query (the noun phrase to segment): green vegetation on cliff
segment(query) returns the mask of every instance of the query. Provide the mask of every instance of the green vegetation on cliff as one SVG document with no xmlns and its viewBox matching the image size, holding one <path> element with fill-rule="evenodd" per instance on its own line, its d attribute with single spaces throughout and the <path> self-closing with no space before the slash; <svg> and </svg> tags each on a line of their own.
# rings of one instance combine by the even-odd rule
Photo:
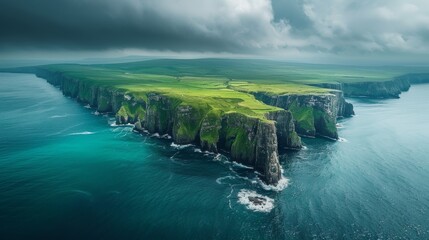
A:
<svg viewBox="0 0 429 240">
<path fill-rule="evenodd" d="M 175 142 L 181 144 L 196 143 L 204 150 L 216 152 L 222 150 L 230 152 L 233 160 L 252 166 L 261 173 L 262 178 L 268 183 L 277 183 L 281 176 L 278 154 L 278 148 L 290 148 L 297 149 L 302 146 L 298 134 L 310 136 L 318 135 L 336 139 L 338 136 L 335 124 L 338 116 L 349 116 L 353 114 L 353 106 L 344 100 L 343 93 L 359 94 L 363 91 L 349 93 L 357 86 L 365 92 L 375 89 L 388 89 L 380 95 L 394 96 L 408 87 L 408 79 L 400 78 L 390 81 L 394 77 L 403 74 L 404 69 L 392 69 L 388 71 L 381 71 L 369 67 L 365 72 L 358 68 L 348 67 L 318 66 L 257 60 L 195 59 L 193 60 L 154 60 L 124 64 L 94 65 L 60 64 L 18 69 L 12 71 L 32 72 L 60 87 L 64 94 L 91 106 L 101 112 L 114 112 L 118 123 L 134 123 L 137 130 L 147 130 L 152 133 L 170 134 Z"/>
<path fill-rule="evenodd" d="M 327 135 L 334 137 L 336 132 L 335 125 L 336 115 L 327 116 L 331 109 L 318 107 L 319 112 L 312 106 L 301 103 L 284 104 L 269 100 L 260 102 L 256 95 L 263 94 L 268 98 L 284 95 L 314 96 L 332 94 L 335 90 L 326 88 L 337 88 L 336 84 L 340 83 L 347 87 L 344 91 L 347 95 L 366 95 L 375 88 L 387 89 L 383 87 L 392 85 L 391 89 L 374 96 L 396 96 L 405 86 L 398 89 L 393 84 L 386 84 L 382 83 L 409 72 L 423 72 L 427 69 L 421 69 L 377 67 L 364 67 L 300 64 L 261 60 L 207 59 L 160 59 L 137 62 L 117 64 L 82 65 L 72 64 L 50 65 L 38 67 L 72 79 L 80 80 L 79 85 L 67 83 L 64 87 L 66 93 L 92 105 L 96 103 L 99 111 L 119 111 L 117 117 L 124 120 L 131 119 L 144 119 L 146 109 L 140 109 L 137 114 L 128 104 L 120 109 L 110 109 L 112 99 L 104 98 L 104 94 L 94 97 L 95 88 L 100 85 L 104 90 L 115 89 L 132 96 L 134 101 L 147 102 L 149 93 L 156 93 L 176 100 L 178 105 L 189 106 L 198 113 L 198 119 L 193 119 L 193 124 L 199 125 L 203 124 L 203 118 L 211 111 L 221 114 L 235 112 L 265 120 L 266 113 L 283 109 L 291 110 L 296 121 L 298 132 L 304 135 L 314 135 L 322 132 L 333 133 Z M 207 133 L 199 134 L 193 129 L 183 124 L 174 127 L 185 135 L 192 135 L 208 140 Z M 349 116 L 352 110 L 346 113 L 338 112 L 338 116 Z M 162 117 L 160 124 L 168 128 Z M 366 84 L 371 81 L 378 84 Z M 341 106 L 339 112 L 345 109 Z"/>
</svg>

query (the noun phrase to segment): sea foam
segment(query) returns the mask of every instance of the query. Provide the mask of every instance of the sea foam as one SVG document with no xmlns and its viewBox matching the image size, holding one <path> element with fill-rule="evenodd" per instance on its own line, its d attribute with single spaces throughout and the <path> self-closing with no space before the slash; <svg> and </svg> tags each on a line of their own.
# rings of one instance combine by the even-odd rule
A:
<svg viewBox="0 0 429 240">
<path fill-rule="evenodd" d="M 63 118 L 69 116 L 69 114 L 64 114 L 62 115 L 54 115 L 49 118 Z"/>
<path fill-rule="evenodd" d="M 279 192 L 283 190 L 288 187 L 289 183 L 289 179 L 288 179 L 282 175 L 282 176 L 277 185 L 271 185 L 264 183 L 258 176 L 258 181 L 261 186 L 264 190 L 270 191 L 274 191 Z"/>
<path fill-rule="evenodd" d="M 253 167 L 247 166 L 243 164 L 236 162 L 237 161 L 232 161 L 232 164 L 237 167 L 248 169 L 253 169 Z"/>
<path fill-rule="evenodd" d="M 270 212 L 274 207 L 274 199 L 268 197 L 257 193 L 254 191 L 249 190 L 245 189 L 241 189 L 237 196 L 238 196 L 238 202 L 241 204 L 245 205 L 247 209 L 257 212 Z"/>
<path fill-rule="evenodd" d="M 178 150 L 193 146 L 193 144 L 184 144 L 186 145 L 175 144 L 173 141 L 170 146 L 176 149 L 180 149 Z"/>
<path fill-rule="evenodd" d="M 85 131 L 83 132 L 71 133 L 67 135 L 88 135 L 95 134 L 95 132 Z"/>
</svg>

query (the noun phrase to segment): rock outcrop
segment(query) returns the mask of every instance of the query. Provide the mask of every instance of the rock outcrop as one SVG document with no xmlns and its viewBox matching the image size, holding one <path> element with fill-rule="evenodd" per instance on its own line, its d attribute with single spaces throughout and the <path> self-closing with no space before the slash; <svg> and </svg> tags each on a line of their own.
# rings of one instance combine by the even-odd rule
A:
<svg viewBox="0 0 429 240">
<path fill-rule="evenodd" d="M 120 89 L 94 85 L 90 82 L 80 80 L 65 76 L 61 73 L 38 69 L 36 75 L 59 87 L 65 95 L 75 98 L 82 103 L 87 104 L 101 112 L 111 112 L 115 114 L 117 123 L 122 124 L 131 123 L 135 125 L 135 129 L 141 131 L 146 130 L 152 133 L 169 134 L 177 144 L 187 144 L 191 143 L 199 145 L 202 149 L 214 152 L 223 151 L 229 152 L 233 160 L 246 165 L 251 166 L 261 174 L 261 178 L 268 184 L 277 184 L 281 177 L 281 168 L 279 163 L 278 148 L 290 148 L 297 149 L 301 148 L 301 141 L 295 130 L 294 122 L 291 112 L 281 109 L 267 113 L 266 118 L 258 118 L 235 112 L 225 112 L 202 103 L 190 103 L 179 97 L 153 92 L 145 93 L 145 97 L 137 97 L 130 93 Z"/>
<path fill-rule="evenodd" d="M 342 86 L 345 96 L 350 97 L 359 97 L 380 98 L 399 98 L 400 92 L 406 91 L 410 88 L 410 84 L 408 80 L 404 78 L 399 77 L 389 81 L 360 82 L 352 83 L 342 83 Z"/>
<path fill-rule="evenodd" d="M 403 75 L 399 77 L 397 77 L 403 81 L 407 81 L 411 84 L 418 84 L 429 83 L 429 73 L 416 73 L 412 74 L 409 74 Z"/>
<path fill-rule="evenodd" d="M 340 92 L 322 94 L 304 95 L 292 94 L 294 95 L 273 95 L 265 93 L 257 92 L 254 95 L 257 99 L 267 104 L 289 110 L 292 112 L 295 122 L 296 132 L 301 135 L 309 137 L 315 137 L 316 135 L 333 139 L 337 139 L 338 135 L 336 127 L 336 120 L 340 112 L 344 115 L 346 111 L 350 115 L 353 113 L 352 106 L 350 107 L 346 104 Z"/>
<path fill-rule="evenodd" d="M 275 121 L 276 126 L 277 130 L 277 136 L 278 144 L 279 148 L 288 149 L 300 149 L 302 146 L 301 140 L 296 131 L 295 130 L 295 125 L 293 117 L 291 111 L 279 111 L 273 112 L 268 113 L 266 117 L 271 120 Z"/>
<path fill-rule="evenodd" d="M 337 83 L 333 82 L 335 83 L 328 83 L 310 84 L 313 86 L 322 87 L 320 88 L 332 89 L 336 91 L 331 91 L 331 93 L 336 95 L 338 100 L 338 107 L 337 117 L 350 117 L 355 114 L 354 112 L 353 105 L 345 100 L 344 92 L 343 90 L 343 86 L 341 83 Z"/>
<path fill-rule="evenodd" d="M 310 85 L 326 88 L 340 90 L 342 91 L 345 97 L 355 97 L 378 98 L 398 98 L 401 93 L 409 90 L 411 84 L 429 83 L 429 73 L 415 73 L 413 74 L 408 74 L 396 77 L 391 80 L 383 81 L 362 82 L 336 83 L 328 83 L 312 84 Z M 340 106 L 338 115 L 341 116 L 347 117 L 347 115 L 353 112 L 352 106 L 345 102 L 342 107 Z"/>
</svg>

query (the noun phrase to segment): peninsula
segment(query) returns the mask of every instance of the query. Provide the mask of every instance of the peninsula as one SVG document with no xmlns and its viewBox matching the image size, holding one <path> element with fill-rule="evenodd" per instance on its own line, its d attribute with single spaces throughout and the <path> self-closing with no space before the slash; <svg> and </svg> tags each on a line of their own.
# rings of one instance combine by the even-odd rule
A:
<svg viewBox="0 0 429 240">
<path fill-rule="evenodd" d="M 429 75 L 421 69 L 393 69 L 389 70 L 370 68 L 365 69 L 349 67 L 291 64 L 280 62 L 256 60 L 208 59 L 174 60 L 170 59 L 161 59 L 130 63 L 94 65 L 64 64 L 8 69 L 3 71 L 33 73 L 60 88 L 64 95 L 72 97 L 84 104 L 88 104 L 99 112 L 115 114 L 117 124 L 134 124 L 136 130 L 170 135 L 176 144 L 196 144 L 204 151 L 229 153 L 232 160 L 252 167 L 259 172 L 262 180 L 268 184 L 276 185 L 281 178 L 281 168 L 279 162 L 279 149 L 300 149 L 302 145 L 300 137 L 323 137 L 336 140 L 338 136 L 336 125 L 337 118 L 354 116 L 353 105 L 345 100 L 344 96 L 385 98 L 398 97 L 401 92 L 409 89 L 411 83 L 429 82 Z"/>
</svg>

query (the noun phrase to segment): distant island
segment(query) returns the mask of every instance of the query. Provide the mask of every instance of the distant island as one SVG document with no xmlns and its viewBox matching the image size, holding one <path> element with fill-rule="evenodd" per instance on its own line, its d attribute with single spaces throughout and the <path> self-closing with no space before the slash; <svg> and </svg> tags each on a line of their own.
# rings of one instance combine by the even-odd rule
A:
<svg viewBox="0 0 429 240">
<path fill-rule="evenodd" d="M 302 149 L 301 137 L 323 137 L 336 140 L 338 136 L 336 125 L 337 118 L 354 116 L 353 105 L 347 102 L 344 97 L 396 98 L 403 91 L 407 91 L 412 83 L 429 82 L 429 70 L 419 68 L 355 67 L 296 64 L 264 60 L 202 59 L 179 60 L 173 59 L 159 59 L 131 63 L 92 65 L 63 64 L 7 69 L 1 71 L 33 73 L 60 88 L 64 95 L 72 97 L 102 113 L 111 113 L 115 115 L 117 124 L 134 124 L 136 130 L 171 136 L 175 144 L 196 144 L 204 151 L 228 153 L 233 161 L 252 167 L 260 174 L 260 178 L 267 184 L 275 185 L 281 180 L 281 168 L 279 162 L 279 149 Z"/>
</svg>

